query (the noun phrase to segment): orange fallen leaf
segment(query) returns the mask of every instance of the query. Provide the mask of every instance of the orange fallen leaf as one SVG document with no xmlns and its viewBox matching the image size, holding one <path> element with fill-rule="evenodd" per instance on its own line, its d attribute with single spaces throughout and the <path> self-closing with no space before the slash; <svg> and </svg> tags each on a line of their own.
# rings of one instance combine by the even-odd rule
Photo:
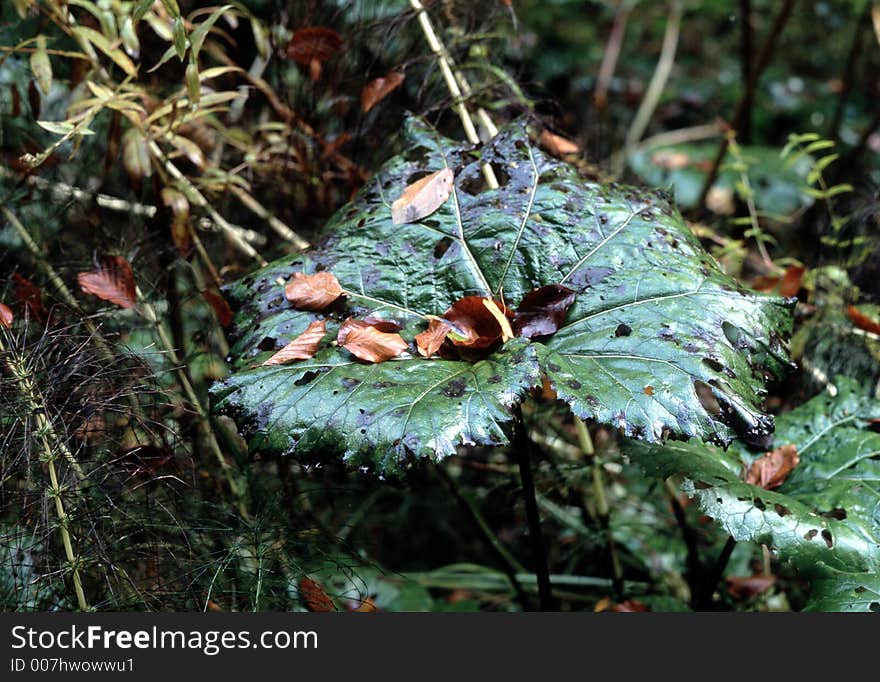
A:
<svg viewBox="0 0 880 682">
<path fill-rule="evenodd" d="M 313 311 L 321 311 L 339 298 L 344 292 L 335 276 L 329 272 L 324 271 L 309 275 L 297 272 L 293 274 L 292 280 L 285 286 L 285 297 L 298 309 Z"/>
<path fill-rule="evenodd" d="M 654 166 L 668 170 L 676 170 L 688 167 L 692 162 L 690 157 L 685 152 L 666 150 L 662 150 L 656 152 L 651 155 L 651 161 Z"/>
<path fill-rule="evenodd" d="M 0 302 L 0 324 L 8 329 L 11 328 L 11 325 L 14 318 L 13 311 L 6 305 Z"/>
<path fill-rule="evenodd" d="M 381 331 L 378 324 L 370 324 L 362 320 L 349 318 L 340 327 L 337 338 L 338 345 L 344 348 L 360 359 L 372 363 L 380 363 L 396 357 L 408 348 L 406 341 L 396 332 Z"/>
<path fill-rule="evenodd" d="M 306 608 L 312 612 L 331 612 L 336 610 L 335 605 L 322 586 L 317 582 L 309 578 L 304 577 L 299 580 L 298 586 L 300 595 Z"/>
<path fill-rule="evenodd" d="M 317 351 L 320 343 L 326 334 L 326 323 L 323 319 L 311 322 L 304 331 L 263 363 L 263 365 L 279 365 L 286 364 L 295 360 L 303 360 L 312 358 Z"/>
<path fill-rule="evenodd" d="M 438 319 L 430 319 L 427 330 L 416 335 L 415 340 L 419 354 L 425 357 L 429 357 L 438 351 L 443 344 L 447 336 L 452 329 L 449 325 Z"/>
<path fill-rule="evenodd" d="M 785 481 L 789 474 L 799 463 L 796 445 L 787 444 L 782 446 L 771 452 L 767 452 L 763 456 L 752 463 L 746 475 L 746 482 L 769 490 L 779 487 Z"/>
<path fill-rule="evenodd" d="M 851 305 L 847 309 L 848 316 L 854 325 L 860 329 L 872 333 L 880 335 L 880 323 L 860 311 L 855 306 Z"/>
<path fill-rule="evenodd" d="M 545 129 L 541 133 L 538 140 L 541 147 L 553 155 L 559 157 L 572 154 L 578 154 L 580 150 L 579 146 L 575 143 L 565 138 L 555 134 Z"/>
<path fill-rule="evenodd" d="M 227 328 L 232 322 L 234 317 L 231 308 L 225 298 L 221 295 L 209 289 L 201 291 L 202 296 L 214 311 L 222 328 Z"/>
<path fill-rule="evenodd" d="M 136 287 L 131 266 L 123 256 L 105 256 L 100 259 L 97 269 L 90 272 L 82 272 L 77 275 L 77 280 L 81 290 L 85 293 L 94 295 L 103 300 L 108 301 L 127 309 L 133 308 L 136 303 Z"/>
<path fill-rule="evenodd" d="M 768 590 L 775 582 L 775 577 L 771 575 L 754 575 L 750 576 L 730 576 L 726 579 L 727 587 L 727 591 L 734 599 L 743 600 L 756 596 Z"/>
<path fill-rule="evenodd" d="M 454 175 L 451 169 L 447 168 L 430 174 L 408 185 L 401 196 L 392 203 L 392 220 L 394 224 L 399 224 L 415 222 L 434 213 L 449 197 L 453 186 Z"/>
<path fill-rule="evenodd" d="M 375 79 L 369 82 L 363 89 L 361 93 L 361 98 L 362 110 L 365 114 L 388 95 L 402 85 L 405 79 L 404 73 L 400 71 L 392 71 L 384 76 Z"/>
<path fill-rule="evenodd" d="M 352 610 L 353 612 L 372 613 L 380 611 L 377 606 L 373 600 L 369 598 L 365 598 L 361 603 L 361 604 Z"/>
<path fill-rule="evenodd" d="M 777 290 L 780 295 L 788 297 L 794 296 L 799 292 L 806 269 L 804 266 L 789 266 L 781 277 L 767 276 L 760 276 L 754 279 L 750 284 L 753 289 L 764 292 L 771 293 Z"/>
</svg>

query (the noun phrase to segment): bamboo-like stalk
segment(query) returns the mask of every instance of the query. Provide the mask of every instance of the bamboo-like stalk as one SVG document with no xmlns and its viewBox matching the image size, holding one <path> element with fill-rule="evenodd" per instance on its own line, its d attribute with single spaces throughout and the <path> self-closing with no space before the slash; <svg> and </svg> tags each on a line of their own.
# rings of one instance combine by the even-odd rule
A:
<svg viewBox="0 0 880 682">
<path fill-rule="evenodd" d="M 465 103 L 465 98 L 454 70 L 454 63 L 447 49 L 437 35 L 425 8 L 419 0 L 409 0 L 411 7 L 415 10 L 424 35 L 429 46 L 436 57 L 448 89 L 453 98 L 454 107 L 458 114 L 470 144 L 480 144 L 480 139 Z M 499 184 L 491 166 L 487 163 L 481 167 L 489 189 L 497 189 Z M 490 131 L 495 128 L 488 116 L 484 111 L 485 116 L 483 122 L 490 121 L 486 129 Z"/>
<path fill-rule="evenodd" d="M 47 416 L 41 400 L 23 362 L 9 359 L 7 365 L 18 386 L 19 393 L 27 402 L 30 414 L 35 418 L 37 436 L 42 447 L 43 458 L 46 462 L 51 484 L 48 493 L 53 499 L 65 556 L 70 567 L 73 585 L 78 607 L 82 611 L 90 610 L 83 588 L 78 559 L 74 550 L 69 527 L 70 518 L 62 500 L 62 492 L 55 465 L 55 460 L 59 451 L 77 471 L 78 475 L 82 476 L 81 470 L 63 440 L 59 438 Z M 0 330 L 0 352 L 8 352 L 3 337 L 7 333 Z"/>
</svg>

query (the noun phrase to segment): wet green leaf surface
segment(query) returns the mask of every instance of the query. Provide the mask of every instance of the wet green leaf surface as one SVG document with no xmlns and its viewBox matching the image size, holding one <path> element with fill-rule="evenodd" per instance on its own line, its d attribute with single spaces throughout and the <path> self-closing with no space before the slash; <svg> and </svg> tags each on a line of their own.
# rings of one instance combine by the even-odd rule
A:
<svg viewBox="0 0 880 682">
<path fill-rule="evenodd" d="M 787 362 L 781 340 L 790 327 L 790 303 L 746 291 L 720 271 L 663 195 L 626 186 L 604 186 L 583 181 L 571 166 L 546 156 L 531 144 L 521 122 L 510 125 L 478 153 L 444 138 L 415 118 L 409 122 L 407 153 L 390 160 L 328 224 L 324 244 L 307 254 L 286 257 L 229 286 L 226 293 L 237 312 L 232 332 L 234 375 L 212 389 L 216 407 L 237 417 L 254 449 L 309 458 L 335 452 L 382 470 L 398 469 L 410 456 L 442 458 L 463 444 L 503 444 L 514 407 L 545 374 L 576 414 L 619 426 L 627 434 L 658 442 L 666 434 L 726 441 L 737 434 L 760 441 L 772 430 L 772 420 L 759 411 L 765 376 L 782 374 Z M 514 339 L 478 363 L 417 356 L 412 339 L 427 327 L 426 315 L 441 315 L 462 296 L 493 296 L 514 309 L 528 292 L 553 283 L 574 290 L 576 298 L 557 334 L 536 341 Z M 257 366 L 320 317 L 328 320 L 328 338 L 334 338 L 340 322 L 349 316 L 395 320 L 411 351 L 380 365 L 364 365 L 340 347 L 325 347 L 311 360 L 273 368 Z M 455 171 L 453 195 L 432 215 L 412 224 L 393 225 L 390 206 L 409 183 L 447 166 Z M 330 270 L 349 294 L 321 314 L 295 310 L 284 298 L 282 284 L 295 272 L 311 272 Z M 481 162 L 491 162 L 502 187 L 492 191 L 484 186 Z M 718 407 L 700 400 L 697 389 L 714 394 Z"/>
</svg>

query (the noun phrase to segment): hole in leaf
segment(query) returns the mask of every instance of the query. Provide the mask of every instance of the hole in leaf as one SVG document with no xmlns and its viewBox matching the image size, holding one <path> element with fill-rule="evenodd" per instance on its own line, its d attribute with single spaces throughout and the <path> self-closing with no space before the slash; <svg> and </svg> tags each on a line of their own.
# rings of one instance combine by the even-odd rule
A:
<svg viewBox="0 0 880 682">
<path fill-rule="evenodd" d="M 625 324 L 619 324 L 615 331 L 615 337 L 624 337 L 629 336 L 632 332 L 632 328 Z"/>
<path fill-rule="evenodd" d="M 754 498 L 753 502 L 756 508 L 760 510 L 761 511 L 765 511 L 766 509 L 766 505 L 762 499 L 760 498 Z"/>
<path fill-rule="evenodd" d="M 833 548 L 833 537 L 830 531 L 824 528 L 821 532 L 821 536 L 824 541 L 826 545 L 829 549 Z"/>
<path fill-rule="evenodd" d="M 308 371 L 301 377 L 293 383 L 298 386 L 302 386 L 307 384 L 314 380 L 318 375 L 318 373 L 313 371 Z"/>
<path fill-rule="evenodd" d="M 434 258 L 438 259 L 442 258 L 449 248 L 453 240 L 449 237 L 442 237 L 436 244 L 433 253 Z"/>
<path fill-rule="evenodd" d="M 261 351 L 265 351 L 274 350 L 276 347 L 276 339 L 272 337 L 266 337 L 261 340 L 257 346 Z"/>
<path fill-rule="evenodd" d="M 722 363 L 717 360 L 713 358 L 708 357 L 704 358 L 702 362 L 714 371 L 719 373 L 723 371 L 724 367 Z"/>
<path fill-rule="evenodd" d="M 719 416 L 722 412 L 721 407 L 711 387 L 704 382 L 697 380 L 694 384 L 695 393 L 701 405 L 707 413 L 713 416 Z"/>
<path fill-rule="evenodd" d="M 847 514 L 845 510 L 841 508 L 835 508 L 823 513 L 819 514 L 824 517 L 833 519 L 838 520 L 843 520 L 847 518 Z"/>
<path fill-rule="evenodd" d="M 869 605 L 869 610 L 872 612 L 876 613 L 880 612 L 880 602 L 871 602 Z"/>
</svg>

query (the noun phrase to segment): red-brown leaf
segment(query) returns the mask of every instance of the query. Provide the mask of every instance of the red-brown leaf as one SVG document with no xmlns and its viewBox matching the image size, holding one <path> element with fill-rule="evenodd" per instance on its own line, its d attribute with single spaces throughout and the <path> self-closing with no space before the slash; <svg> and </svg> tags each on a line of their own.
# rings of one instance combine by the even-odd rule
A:
<svg viewBox="0 0 880 682">
<path fill-rule="evenodd" d="M 865 331 L 880 335 L 880 322 L 876 321 L 858 310 L 855 306 L 850 305 L 847 309 L 847 312 L 850 319 L 855 326 Z"/>
<path fill-rule="evenodd" d="M 82 272 L 77 275 L 77 280 L 83 292 L 94 295 L 103 300 L 108 301 L 127 309 L 133 308 L 136 303 L 136 286 L 131 266 L 123 256 L 104 256 L 100 260 L 97 268 L 90 272 Z"/>
<path fill-rule="evenodd" d="M 458 300 L 444 313 L 443 317 L 455 326 L 453 336 L 448 337 L 455 346 L 477 349 L 486 349 L 491 347 L 501 340 L 503 330 L 497 319 L 489 311 L 483 301 L 490 301 L 490 299 L 478 296 L 468 296 Z M 496 301 L 491 301 L 497 308 L 509 318 L 513 315 L 504 305 Z"/>
<path fill-rule="evenodd" d="M 552 335 L 562 326 L 569 308 L 575 299 L 577 293 L 561 285 L 553 284 L 535 289 L 524 296 L 514 317 L 512 325 L 516 335 L 531 338 Z"/>
<path fill-rule="evenodd" d="M 775 577 L 771 575 L 755 575 L 751 576 L 730 576 L 726 579 L 727 585 L 727 591 L 734 599 L 741 600 L 749 599 L 766 591 L 775 584 Z"/>
<path fill-rule="evenodd" d="M 560 157 L 572 154 L 578 154 L 580 150 L 577 144 L 565 138 L 555 134 L 547 130 L 543 130 L 539 137 L 539 144 L 552 155 Z"/>
<path fill-rule="evenodd" d="M 201 292 L 203 297 L 213 310 L 221 326 L 225 329 L 232 323 L 234 315 L 226 299 L 221 295 L 212 290 L 206 289 Z"/>
<path fill-rule="evenodd" d="M 594 612 L 608 612 L 617 613 L 640 612 L 649 612 L 650 608 L 645 604 L 636 600 L 625 600 L 622 602 L 613 602 L 610 598 L 606 597 L 598 601 L 594 607 Z"/>
<path fill-rule="evenodd" d="M 404 73 L 399 71 L 392 71 L 384 76 L 375 79 L 368 83 L 363 89 L 361 93 L 361 98 L 362 110 L 365 114 L 369 111 L 389 94 L 402 85 L 405 79 Z"/>
<path fill-rule="evenodd" d="M 336 53 L 342 45 L 342 39 L 336 31 L 325 27 L 310 27 L 297 30 L 293 35 L 287 46 L 286 51 L 288 58 L 302 65 L 309 66 L 313 61 L 324 62 Z"/>
<path fill-rule="evenodd" d="M 437 319 L 431 319 L 427 329 L 415 336 L 415 340 L 419 354 L 425 357 L 429 357 L 438 351 L 443 344 L 447 336 L 452 329 L 449 324 Z"/>
<path fill-rule="evenodd" d="M 305 606 L 310 612 L 331 612 L 336 610 L 335 605 L 322 586 L 317 582 L 309 578 L 300 578 L 298 585 L 300 595 Z"/>
<path fill-rule="evenodd" d="M 8 329 L 11 328 L 11 325 L 14 318 L 13 311 L 6 305 L 0 302 L 0 324 Z"/>
<path fill-rule="evenodd" d="M 451 169 L 447 168 L 430 174 L 408 185 L 401 196 L 392 203 L 392 220 L 394 224 L 412 223 L 432 214 L 449 198 L 453 185 L 454 175 Z"/>
<path fill-rule="evenodd" d="M 372 363 L 379 363 L 392 359 L 408 348 L 406 341 L 397 332 L 386 332 L 380 331 L 375 324 L 370 324 L 362 320 L 349 318 L 340 327 L 337 338 L 338 345 L 344 348 L 360 359 Z"/>
<path fill-rule="evenodd" d="M 786 270 L 782 277 L 766 276 L 761 276 L 754 279 L 751 283 L 751 287 L 756 290 L 769 293 L 776 292 L 783 296 L 789 297 L 794 296 L 799 292 L 806 268 L 802 266 L 790 266 Z"/>
<path fill-rule="evenodd" d="M 763 456 L 752 463 L 746 475 L 746 482 L 769 490 L 780 487 L 789 474 L 799 463 L 799 458 L 796 446 L 789 444 L 782 446 L 771 452 L 767 452 Z"/>
<path fill-rule="evenodd" d="M 42 301 L 42 290 L 31 282 L 31 281 L 17 273 L 13 273 L 13 280 L 15 284 L 15 294 L 17 299 L 27 310 L 30 316 L 39 321 L 44 321 L 48 318 L 48 313 Z"/>
<path fill-rule="evenodd" d="M 294 273 L 292 280 L 285 286 L 285 297 L 297 308 L 316 312 L 322 310 L 334 302 L 344 293 L 336 277 L 329 272 L 324 271 L 309 275 L 301 273 Z"/>
<path fill-rule="evenodd" d="M 303 360 L 312 358 L 318 350 L 320 343 L 326 334 L 326 322 L 322 320 L 312 321 L 302 333 L 264 362 L 263 365 L 279 365 L 286 364 L 295 360 Z"/>
</svg>

